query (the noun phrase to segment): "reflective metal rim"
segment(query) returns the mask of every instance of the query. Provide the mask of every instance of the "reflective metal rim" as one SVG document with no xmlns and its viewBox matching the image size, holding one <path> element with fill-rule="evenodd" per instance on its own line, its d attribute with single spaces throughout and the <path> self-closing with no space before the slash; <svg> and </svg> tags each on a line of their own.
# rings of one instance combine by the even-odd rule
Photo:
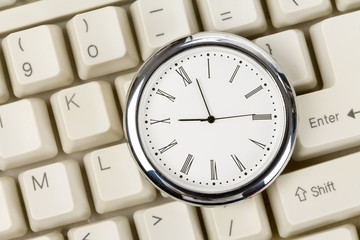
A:
<svg viewBox="0 0 360 240">
<path fill-rule="evenodd" d="M 144 174 L 156 187 L 177 199 L 196 205 L 206 205 L 211 206 L 228 204 L 234 202 L 250 197 L 262 191 L 272 183 L 283 170 L 287 164 L 292 154 L 295 143 L 297 118 L 295 102 L 295 94 L 284 73 L 276 62 L 267 53 L 250 41 L 244 38 L 228 33 L 202 32 L 178 40 L 173 42 L 161 49 L 150 57 L 141 67 L 137 73 L 130 88 L 127 98 L 127 104 L 124 119 L 124 127 L 129 146 L 135 160 Z M 190 48 L 211 45 L 228 47 L 242 52 L 256 61 L 271 75 L 278 85 L 284 100 L 286 113 L 286 122 L 285 131 L 282 144 L 276 156 L 267 169 L 251 182 L 246 185 L 228 192 L 213 194 L 198 193 L 179 187 L 167 179 L 159 172 L 155 168 L 144 151 L 140 139 L 137 120 L 138 116 L 137 109 L 142 92 L 148 80 L 157 68 L 164 62 L 180 52 Z"/>
</svg>

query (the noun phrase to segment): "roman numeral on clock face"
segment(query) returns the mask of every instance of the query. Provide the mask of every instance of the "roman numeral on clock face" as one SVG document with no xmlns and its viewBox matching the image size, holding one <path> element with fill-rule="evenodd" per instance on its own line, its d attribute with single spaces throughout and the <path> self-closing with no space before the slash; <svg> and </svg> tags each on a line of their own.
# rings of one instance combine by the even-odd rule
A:
<svg viewBox="0 0 360 240">
<path fill-rule="evenodd" d="M 238 158 L 235 154 L 232 154 L 231 156 L 238 168 L 239 168 L 240 172 L 243 172 L 246 168 Z"/>
<path fill-rule="evenodd" d="M 156 124 L 159 123 L 163 123 L 170 124 L 170 118 L 168 118 L 160 120 L 150 119 L 150 125 Z"/>
<path fill-rule="evenodd" d="M 272 115 L 270 114 L 255 114 L 252 116 L 252 120 L 270 120 L 272 119 Z"/>
<path fill-rule="evenodd" d="M 240 67 L 241 66 L 237 65 L 229 81 L 231 83 L 232 83 L 237 74 L 238 71 Z"/>
<path fill-rule="evenodd" d="M 263 149 L 265 149 L 266 145 L 264 144 L 249 138 L 249 140 L 255 144 L 259 147 Z"/>
<path fill-rule="evenodd" d="M 251 91 L 245 95 L 246 100 L 247 99 L 254 95 L 263 89 L 263 88 L 261 85 Z"/>
<path fill-rule="evenodd" d="M 190 169 L 192 165 L 194 159 L 193 155 L 189 154 L 188 155 L 180 171 L 181 172 L 187 175 L 188 175 Z"/>
<path fill-rule="evenodd" d="M 173 96 L 159 89 L 157 89 L 156 94 L 158 94 L 158 95 L 166 97 L 168 99 L 173 102 L 175 101 L 176 97 Z"/>
<path fill-rule="evenodd" d="M 158 149 L 161 154 L 162 154 L 173 147 L 178 144 L 176 140 L 174 139 L 172 142 L 165 146 L 159 149 Z"/>
<path fill-rule="evenodd" d="M 177 69 L 176 70 L 176 71 L 181 77 L 184 83 L 185 87 L 188 85 L 192 83 L 192 82 L 190 78 L 182 66 Z"/>
<path fill-rule="evenodd" d="M 218 176 L 217 172 L 216 161 L 214 160 L 210 160 L 211 177 L 211 180 L 218 180 Z"/>
</svg>

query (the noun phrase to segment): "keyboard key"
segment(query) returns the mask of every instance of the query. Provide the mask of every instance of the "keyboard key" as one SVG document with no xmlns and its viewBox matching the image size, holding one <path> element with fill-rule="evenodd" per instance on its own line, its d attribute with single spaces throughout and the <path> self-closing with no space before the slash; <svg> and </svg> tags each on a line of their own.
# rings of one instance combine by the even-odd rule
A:
<svg viewBox="0 0 360 240">
<path fill-rule="evenodd" d="M 197 4 L 199 9 L 201 19 L 205 30 L 208 31 L 223 31 L 235 33 L 244 36 L 248 36 L 260 33 L 266 31 L 267 25 L 260 0 L 229 0 L 225 1 L 219 0 L 197 0 Z"/>
<path fill-rule="evenodd" d="M 339 11 L 346 11 L 355 9 L 360 7 L 360 0 L 335 0 L 336 6 Z"/>
<path fill-rule="evenodd" d="M 209 239 L 241 239 L 271 240 L 272 235 L 266 212 L 261 194 L 243 201 L 222 207 L 206 208 L 205 207 L 201 208 L 205 224 Z"/>
<path fill-rule="evenodd" d="M 84 160 L 85 166 L 89 181 L 97 213 L 103 213 L 133 206 L 154 200 L 156 196 L 156 192 L 152 185 L 148 181 L 143 178 L 134 162 L 128 147 L 126 143 L 98 150 L 85 155 Z M 114 185 L 114 181 L 119 184 Z"/>
<path fill-rule="evenodd" d="M 360 181 L 360 176 L 358 171 L 360 167 L 359 157 L 360 153 L 357 153 L 306 168 L 297 171 L 282 175 L 271 185 L 267 191 L 280 236 L 285 237 L 299 233 L 359 215 L 360 213 L 360 188 L 352 187 L 356 183 Z"/>
<path fill-rule="evenodd" d="M 1 215 L 0 222 L 0 239 L 7 239 L 19 237 L 25 235 L 27 231 L 27 228 L 18 194 L 15 181 L 10 177 L 0 177 L 0 211 Z"/>
<path fill-rule="evenodd" d="M 2 42 L 5 58 L 9 72 L 10 78 L 14 93 L 18 97 L 23 97 L 32 94 L 37 93 L 64 86 L 73 82 L 73 76 L 66 49 L 61 28 L 55 25 L 44 25 L 10 34 Z"/>
<path fill-rule="evenodd" d="M 351 224 L 347 224 L 336 228 L 323 231 L 319 233 L 315 233 L 307 236 L 294 239 L 295 240 L 325 240 L 323 239 L 330 240 L 340 240 L 338 239 L 345 240 L 359 240 L 355 226 Z"/>
<path fill-rule="evenodd" d="M 19 182 L 25 205 L 31 229 L 35 232 L 57 227 L 87 219 L 90 215 L 90 210 L 83 183 L 79 165 L 75 160 L 67 160 L 25 171 L 19 175 Z"/>
<path fill-rule="evenodd" d="M 16 3 L 16 0 L 1 0 L 0 3 L 0 8 L 6 7 L 12 5 Z"/>
<path fill-rule="evenodd" d="M 95 1 L 81 0 L 74 1 L 74 0 L 42 0 L 9 9 L 4 10 L 0 12 L 0 33 L 4 33 L 17 30 L 46 22 L 57 19 L 84 11 L 90 10 L 96 8 L 110 4 L 124 2 L 124 0 L 99 0 Z M 20 17 L 21 16 L 31 16 L 30 18 Z"/>
<path fill-rule="evenodd" d="M 174 0 L 170 1 L 166 0 L 155 0 L 151 1 L 145 0 L 136 0 L 130 7 L 130 9 L 140 47 L 142 59 L 145 60 L 154 52 L 164 45 L 176 39 L 199 31 L 191 0 Z"/>
<path fill-rule="evenodd" d="M 288 30 L 286 31 L 262 37 L 255 40 L 256 45 L 257 44 L 265 50 L 276 59 L 283 68 L 288 78 L 292 85 L 298 93 L 310 90 L 314 88 L 317 84 L 316 78 L 310 56 L 306 42 L 305 37 L 302 31 L 298 30 Z"/>
<path fill-rule="evenodd" d="M 135 72 L 131 72 L 133 73 L 130 73 L 123 75 L 120 76 L 115 79 L 115 85 L 122 110 L 124 112 L 125 112 L 126 106 L 126 100 L 128 91 L 134 77 L 136 73 Z"/>
<path fill-rule="evenodd" d="M 359 145 L 360 137 L 359 119 L 360 104 L 358 90 L 360 87 L 360 70 L 356 60 L 360 58 L 360 29 L 354 28 L 354 22 L 360 22 L 360 12 L 354 12 L 325 20 L 311 27 L 310 32 L 314 48 L 323 82 L 323 89 L 319 91 L 296 97 L 299 116 L 298 137 L 293 156 L 294 160 L 300 160 L 307 159 Z"/>
<path fill-rule="evenodd" d="M 117 217 L 99 222 L 71 229 L 68 233 L 69 240 L 84 240 L 88 239 L 95 240 L 104 240 L 102 239 L 111 240 L 132 240 L 133 238 L 131 232 L 130 226 L 128 221 L 125 217 L 119 216 L 121 217 Z"/>
<path fill-rule="evenodd" d="M 296 24 L 328 15 L 332 12 L 332 6 L 330 0 L 266 0 L 271 18 L 271 20 L 273 25 L 278 28 Z"/>
<path fill-rule="evenodd" d="M 0 104 L 5 103 L 9 98 L 9 94 L 7 86 L 3 72 L 3 70 L 1 66 L 1 60 L 0 62 Z"/>
<path fill-rule="evenodd" d="M 93 82 L 62 90 L 51 96 L 51 102 L 63 149 L 67 153 L 76 152 L 116 141 L 122 140 L 123 133 L 118 113 L 116 107 L 110 83 L 100 81 L 98 82 Z"/>
<path fill-rule="evenodd" d="M 134 215 L 134 219 L 139 238 L 143 240 L 166 240 L 170 239 L 175 240 L 200 240 L 204 239 L 201 230 L 199 220 L 194 207 L 184 203 L 177 201 L 146 209 L 136 211 Z"/>
<path fill-rule="evenodd" d="M 29 164 L 54 157 L 57 153 L 57 148 L 50 122 L 46 105 L 44 101 L 40 99 L 26 99 L 0 106 L 0 169 L 4 170 Z"/>
<path fill-rule="evenodd" d="M 64 240 L 64 238 L 61 233 L 57 232 L 53 232 L 51 233 L 37 237 L 31 238 L 26 240 Z"/>
<path fill-rule="evenodd" d="M 131 31 L 126 11 L 122 8 L 118 7 L 108 7 L 77 15 L 67 23 L 67 28 L 74 55 L 79 76 L 84 80 L 108 74 L 127 69 L 132 68 L 138 65 L 139 60 L 133 37 Z"/>
</svg>

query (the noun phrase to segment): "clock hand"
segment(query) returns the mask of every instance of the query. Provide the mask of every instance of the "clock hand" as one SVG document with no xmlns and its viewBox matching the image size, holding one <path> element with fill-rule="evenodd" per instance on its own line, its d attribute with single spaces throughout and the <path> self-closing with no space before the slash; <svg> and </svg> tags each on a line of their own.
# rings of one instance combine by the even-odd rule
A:
<svg viewBox="0 0 360 240">
<path fill-rule="evenodd" d="M 178 121 L 198 121 L 203 122 L 204 121 L 208 121 L 208 118 L 195 118 L 191 119 L 178 119 Z"/>
<path fill-rule="evenodd" d="M 233 118 L 237 118 L 242 117 L 253 116 L 257 114 L 243 114 L 241 115 L 235 115 L 223 117 L 216 117 L 215 120 L 226 119 Z"/>
<path fill-rule="evenodd" d="M 194 118 L 182 119 L 178 119 L 178 121 L 210 121 L 208 122 L 212 121 L 224 119 L 236 118 L 252 116 L 253 120 L 270 120 L 272 119 L 271 114 L 242 114 L 240 115 L 234 115 L 222 117 L 216 117 L 210 116 L 207 118 Z"/>
<path fill-rule="evenodd" d="M 210 112 L 206 101 L 204 95 L 200 86 L 200 84 L 197 78 L 196 81 L 199 89 L 204 103 L 206 107 L 207 111 L 209 115 L 210 118 L 212 116 Z"/>
<path fill-rule="evenodd" d="M 208 122 L 212 121 L 224 119 L 235 118 L 251 116 L 257 115 L 255 114 L 244 114 L 242 115 L 235 115 L 223 117 L 216 117 L 210 116 L 207 118 L 194 118 L 182 119 L 178 119 L 178 121 L 199 121 L 201 122 L 206 121 L 210 121 Z"/>
</svg>

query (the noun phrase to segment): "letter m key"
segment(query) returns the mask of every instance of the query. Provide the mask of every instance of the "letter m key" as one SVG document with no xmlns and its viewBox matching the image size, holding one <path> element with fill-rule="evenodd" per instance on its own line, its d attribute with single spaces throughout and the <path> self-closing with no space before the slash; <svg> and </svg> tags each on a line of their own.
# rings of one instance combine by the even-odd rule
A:
<svg viewBox="0 0 360 240">
<path fill-rule="evenodd" d="M 46 185 L 47 188 L 49 188 L 49 183 L 48 181 L 47 174 L 48 173 L 44 172 L 41 180 L 37 179 L 36 177 L 32 176 L 32 179 L 34 191 L 37 191 L 37 188 L 43 189 Z"/>
</svg>

